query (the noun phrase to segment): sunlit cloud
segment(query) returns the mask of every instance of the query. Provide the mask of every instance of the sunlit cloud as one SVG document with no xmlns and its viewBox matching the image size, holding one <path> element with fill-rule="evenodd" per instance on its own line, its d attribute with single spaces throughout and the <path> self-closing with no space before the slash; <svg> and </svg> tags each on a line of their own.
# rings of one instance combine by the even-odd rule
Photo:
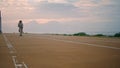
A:
<svg viewBox="0 0 120 68">
<path fill-rule="evenodd" d="M 89 0 L 81 0 L 78 2 L 74 3 L 75 6 L 80 7 L 93 7 L 98 5 L 93 2 Z"/>
<path fill-rule="evenodd" d="M 67 1 L 65 0 L 48 0 L 48 2 L 53 3 L 67 3 Z"/>
<path fill-rule="evenodd" d="M 85 7 L 83 8 L 87 7 L 85 8 L 89 7 L 89 8 L 102 6 L 114 4 L 112 3 L 115 3 L 110 0 L 80 0 L 74 3 L 74 5 L 78 7 Z"/>
</svg>

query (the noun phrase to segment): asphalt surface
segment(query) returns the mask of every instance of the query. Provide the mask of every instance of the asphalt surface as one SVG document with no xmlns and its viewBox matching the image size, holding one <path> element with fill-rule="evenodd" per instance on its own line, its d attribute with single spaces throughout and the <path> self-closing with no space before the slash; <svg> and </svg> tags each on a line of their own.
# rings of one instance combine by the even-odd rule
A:
<svg viewBox="0 0 120 68">
<path fill-rule="evenodd" d="M 10 55 L 9 51 L 8 47 L 7 47 L 3 37 L 0 33 L 0 68 L 14 68 L 14 66 L 12 60 L 11 53 Z"/>
<path fill-rule="evenodd" d="M 28 67 L 29 68 L 120 68 L 120 38 L 111 38 L 87 37 L 81 37 L 69 36 L 51 35 L 33 34 L 25 34 L 21 37 L 20 38 L 18 34 L 5 34 L 5 35 L 10 42 L 14 49 L 15 53 L 16 57 L 17 55 L 17 60 L 20 62 L 24 62 Z M 0 43 L 0 55 L 4 56 L 2 57 L 0 57 L 1 61 L 0 60 L 0 64 L 4 64 L 7 65 L 14 66 L 13 62 L 9 53 L 9 51 L 3 40 L 3 37 Z M 3 61 L 3 57 L 7 55 L 8 56 L 10 57 L 5 57 L 10 60 L 8 61 Z M 5 67 L 1 67 L 1 65 L 0 66 L 0 68 L 7 68 Z M 6 46 L 6 49 L 3 48 L 5 48 Z M 10 63 L 12 64 L 7 64 Z M 2 43 L 2 47 L 1 45 Z M 4 49 L 1 49 L 2 48 Z M 2 52 L 3 51 L 5 52 Z"/>
</svg>

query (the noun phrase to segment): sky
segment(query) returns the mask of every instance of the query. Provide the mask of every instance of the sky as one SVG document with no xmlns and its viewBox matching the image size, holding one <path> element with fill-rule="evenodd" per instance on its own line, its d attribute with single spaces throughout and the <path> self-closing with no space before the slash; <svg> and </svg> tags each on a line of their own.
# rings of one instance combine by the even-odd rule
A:
<svg viewBox="0 0 120 68">
<path fill-rule="evenodd" d="M 2 31 L 4 32 L 8 32 L 12 33 L 14 32 L 18 32 L 18 28 L 17 25 L 20 19 L 21 20 L 22 20 L 24 24 L 24 32 L 31 33 L 70 33 L 85 32 L 89 34 L 94 34 L 98 33 L 107 34 L 113 34 L 119 32 L 120 32 L 120 0 L 0 0 L 0 9 L 2 13 Z"/>
</svg>

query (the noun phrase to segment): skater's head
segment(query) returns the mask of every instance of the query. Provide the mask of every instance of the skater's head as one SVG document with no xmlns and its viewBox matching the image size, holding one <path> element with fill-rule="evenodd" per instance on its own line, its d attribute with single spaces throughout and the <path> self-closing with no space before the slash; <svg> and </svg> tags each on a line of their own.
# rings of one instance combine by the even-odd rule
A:
<svg viewBox="0 0 120 68">
<path fill-rule="evenodd" d="M 19 23 L 22 23 L 22 20 L 20 20 Z"/>
</svg>

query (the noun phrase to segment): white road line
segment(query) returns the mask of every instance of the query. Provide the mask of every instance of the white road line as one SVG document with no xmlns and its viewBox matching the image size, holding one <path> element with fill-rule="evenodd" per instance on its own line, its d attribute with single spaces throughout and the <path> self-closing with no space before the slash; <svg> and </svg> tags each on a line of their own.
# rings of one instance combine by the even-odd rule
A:
<svg viewBox="0 0 120 68">
<path fill-rule="evenodd" d="M 3 35 L 4 38 L 8 48 L 10 51 L 10 53 L 16 53 L 16 50 L 12 45 L 5 35 Z"/>
<path fill-rule="evenodd" d="M 16 58 L 16 56 L 12 56 L 12 57 L 14 64 L 15 68 L 28 68 L 26 64 L 24 62 L 20 63 L 18 61 Z"/>
<path fill-rule="evenodd" d="M 15 68 L 18 68 L 16 62 L 16 58 L 15 60 L 16 56 L 12 56 L 12 58 Z"/>
<path fill-rule="evenodd" d="M 23 62 L 24 67 L 27 68 L 28 68 L 26 64 Z"/>
<path fill-rule="evenodd" d="M 27 66 L 24 62 L 20 63 L 18 61 L 16 58 L 18 56 L 13 55 L 15 56 L 12 56 L 12 58 L 15 68 L 29 68 Z M 8 48 L 10 52 L 10 55 L 12 53 L 16 53 L 16 50 L 15 49 L 10 42 L 4 34 L 3 36 L 4 38 Z"/>
<path fill-rule="evenodd" d="M 78 42 L 66 40 L 55 39 L 51 38 L 46 38 L 47 39 L 58 41 L 66 42 L 70 43 L 81 44 L 92 46 L 105 48 L 114 49 L 120 50 L 120 48 L 109 46 L 100 45 L 87 43 L 82 42 Z M 45 38 L 44 38 L 44 39 L 45 39 Z"/>
</svg>

